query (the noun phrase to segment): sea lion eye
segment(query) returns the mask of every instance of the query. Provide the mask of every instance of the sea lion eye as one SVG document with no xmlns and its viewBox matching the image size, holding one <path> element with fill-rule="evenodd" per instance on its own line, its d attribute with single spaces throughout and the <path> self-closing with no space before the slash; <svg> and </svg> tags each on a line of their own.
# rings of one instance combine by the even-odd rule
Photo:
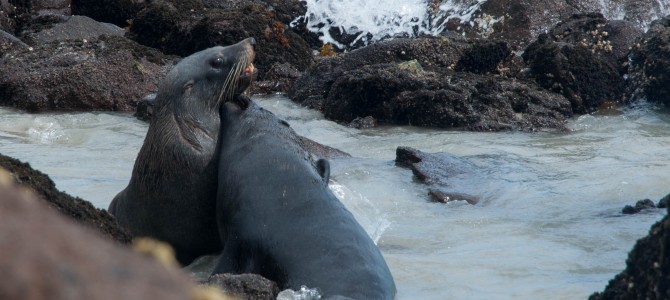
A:
<svg viewBox="0 0 670 300">
<path fill-rule="evenodd" d="M 210 62 L 210 65 L 215 68 L 220 68 L 224 63 L 224 61 L 222 57 L 216 57 L 215 59 Z"/>
</svg>

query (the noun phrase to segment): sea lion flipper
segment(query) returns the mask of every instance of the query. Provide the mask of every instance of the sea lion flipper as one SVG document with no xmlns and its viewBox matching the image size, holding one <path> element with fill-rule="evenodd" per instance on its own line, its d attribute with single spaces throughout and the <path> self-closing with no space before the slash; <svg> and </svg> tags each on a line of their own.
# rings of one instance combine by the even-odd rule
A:
<svg viewBox="0 0 670 300">
<path fill-rule="evenodd" d="M 319 159 L 316 163 L 317 170 L 319 174 L 323 179 L 325 184 L 327 185 L 329 181 L 330 173 L 330 165 L 328 160 L 324 159 Z"/>
</svg>

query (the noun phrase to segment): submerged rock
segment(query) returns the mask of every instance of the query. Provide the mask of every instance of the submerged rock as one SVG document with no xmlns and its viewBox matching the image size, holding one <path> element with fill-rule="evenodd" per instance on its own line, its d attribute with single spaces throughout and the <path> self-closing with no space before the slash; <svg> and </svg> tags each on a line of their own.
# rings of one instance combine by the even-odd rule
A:
<svg viewBox="0 0 670 300">
<path fill-rule="evenodd" d="M 71 196 L 56 189 L 54 182 L 46 175 L 36 170 L 32 169 L 30 165 L 10 157 L 0 154 L 0 168 L 7 170 L 16 184 L 23 188 L 33 191 L 37 198 L 53 207 L 64 215 L 84 226 L 97 231 L 102 235 L 110 239 L 125 244 L 130 243 L 131 237 L 125 230 L 118 226 L 113 217 L 105 210 L 96 208 L 89 202 L 79 198 Z"/>
<path fill-rule="evenodd" d="M 664 218 L 652 226 L 647 236 L 638 240 L 634 247 L 630 252 L 626 261 L 626 268 L 611 280 L 603 292 L 595 293 L 588 298 L 592 300 L 617 299 L 667 299 L 670 294 L 670 215 L 667 215 Z M 668 212 L 670 214 L 670 207 Z"/>
<path fill-rule="evenodd" d="M 467 194 L 459 191 L 457 187 L 451 182 L 452 178 L 465 175 L 471 177 L 480 176 L 478 167 L 464 159 L 448 153 L 427 153 L 408 147 L 397 147 L 395 165 L 411 169 L 416 179 L 420 182 L 428 185 L 429 191 L 432 201 L 445 203 L 453 201 L 462 200 L 466 201 L 471 204 L 475 204 L 480 200 L 479 196 Z"/>
</svg>

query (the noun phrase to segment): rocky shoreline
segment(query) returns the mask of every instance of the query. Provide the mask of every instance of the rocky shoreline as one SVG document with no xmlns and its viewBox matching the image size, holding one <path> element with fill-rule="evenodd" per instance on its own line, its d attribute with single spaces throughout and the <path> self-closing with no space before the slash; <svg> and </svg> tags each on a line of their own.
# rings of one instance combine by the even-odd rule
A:
<svg viewBox="0 0 670 300">
<path fill-rule="evenodd" d="M 519 0 L 489 0 L 475 13 L 477 20 L 466 25 L 452 20 L 441 35 L 390 39 L 366 46 L 363 42 L 350 46 L 351 34 L 331 32 L 339 42 L 348 44 L 346 51 L 323 47 L 315 34 L 307 30 L 304 20 L 295 22 L 307 12 L 303 1 L 262 1 L 168 0 L 140 1 L 124 0 L 102 1 L 83 0 L 61 1 L 0 1 L 0 105 L 34 112 L 57 111 L 135 111 L 149 108 L 141 100 L 156 91 L 159 81 L 179 58 L 210 46 L 231 44 L 250 36 L 256 37 L 258 50 L 256 65 L 260 71 L 253 93 L 286 93 L 295 102 L 322 111 L 328 119 L 355 127 L 373 127 L 377 124 L 396 124 L 479 131 L 566 131 L 566 120 L 576 115 L 611 111 L 641 101 L 670 105 L 670 16 L 654 20 L 650 12 L 658 10 L 654 3 L 634 0 L 620 1 L 628 14 L 627 20 L 608 20 L 602 14 L 589 12 L 588 1 L 541 0 L 531 5 Z M 668 215 L 652 227 L 649 236 L 640 240 L 630 253 L 626 270 L 613 279 L 604 292 L 592 295 L 591 299 L 661 298 L 669 294 Z M 90 203 L 58 191 L 47 176 L 14 159 L 1 156 L 0 166 L 9 171 L 14 182 L 33 191 L 36 196 L 26 196 L 13 184 L 3 186 L 2 202 L 21 197 L 42 199 L 71 219 L 104 237 L 100 243 L 128 244 L 131 240 L 106 211 L 94 208 Z M 441 155 L 423 153 L 413 149 L 400 149 L 398 164 L 412 168 L 418 174 L 435 172 L 424 164 Z M 445 202 L 456 196 L 444 191 L 438 179 L 429 182 L 433 199 Z M 176 278 L 184 298 L 193 297 L 185 280 Z M 10 285 L 1 285 L 0 296 L 11 291 Z M 239 287 L 247 283 L 228 279 L 215 282 L 232 282 Z M 547 17 L 539 7 L 554 7 Z M 641 24 L 650 24 L 644 33 Z M 38 205 L 27 210 L 41 210 Z"/>
</svg>

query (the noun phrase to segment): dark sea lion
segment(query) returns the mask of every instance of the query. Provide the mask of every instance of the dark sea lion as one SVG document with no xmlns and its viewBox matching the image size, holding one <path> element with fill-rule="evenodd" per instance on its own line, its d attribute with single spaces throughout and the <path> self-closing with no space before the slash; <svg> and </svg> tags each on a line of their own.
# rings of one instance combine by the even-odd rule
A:
<svg viewBox="0 0 670 300">
<path fill-rule="evenodd" d="M 256 73 L 252 63 L 255 55 L 253 38 L 249 38 L 234 45 L 223 47 L 213 47 L 193 54 L 180 61 L 169 73 L 161 84 L 155 100 L 153 113 L 145 140 L 136 160 L 130 181 L 127 187 L 114 198 L 108 209 L 115 216 L 119 224 L 128 229 L 133 236 L 148 236 L 167 242 L 175 248 L 178 261 L 183 265 L 187 265 L 199 256 L 220 252 L 221 248 L 214 212 L 216 199 L 218 155 L 215 150 L 220 127 L 219 106 L 226 101 L 230 101 L 249 87 Z"/>
<path fill-rule="evenodd" d="M 382 254 L 361 226 L 327 186 L 329 175 L 329 165 L 327 160 L 312 161 L 309 155 L 300 145 L 300 138 L 287 124 L 268 111 L 259 107 L 250 100 L 247 108 L 238 97 L 235 103 L 229 102 L 221 106 L 221 117 L 219 175 L 219 187 L 216 210 L 219 229 L 224 246 L 223 254 L 213 273 L 255 273 L 277 282 L 281 289 L 299 289 L 303 285 L 319 289 L 325 298 L 332 297 L 360 299 L 393 299 L 396 291 L 394 281 Z"/>
</svg>

